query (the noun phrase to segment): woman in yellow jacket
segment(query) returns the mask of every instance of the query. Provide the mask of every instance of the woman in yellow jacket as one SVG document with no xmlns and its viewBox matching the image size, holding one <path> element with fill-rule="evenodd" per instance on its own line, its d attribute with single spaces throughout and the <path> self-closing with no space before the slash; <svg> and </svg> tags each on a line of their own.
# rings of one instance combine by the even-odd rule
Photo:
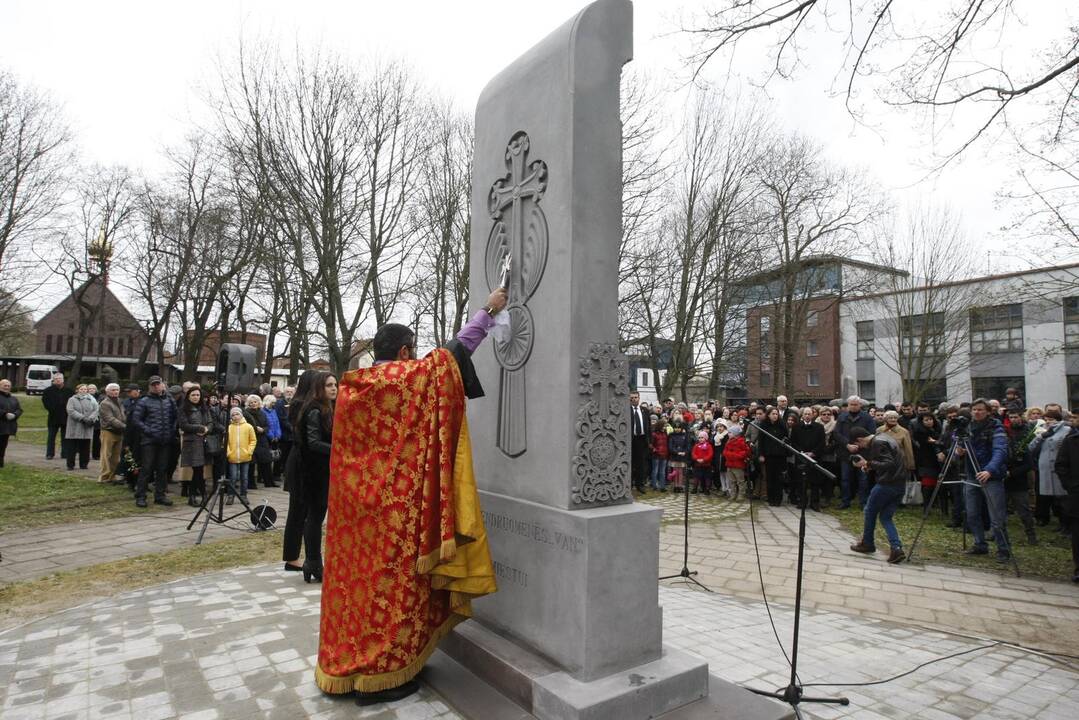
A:
<svg viewBox="0 0 1079 720">
<path fill-rule="evenodd" d="M 255 431 L 250 424 L 246 422 L 242 410 L 238 407 L 233 407 L 230 412 L 230 423 L 228 429 L 227 446 L 228 476 L 234 487 L 241 497 L 246 498 L 249 468 L 257 442 Z M 231 492 L 227 504 L 232 504 L 234 499 Z"/>
</svg>

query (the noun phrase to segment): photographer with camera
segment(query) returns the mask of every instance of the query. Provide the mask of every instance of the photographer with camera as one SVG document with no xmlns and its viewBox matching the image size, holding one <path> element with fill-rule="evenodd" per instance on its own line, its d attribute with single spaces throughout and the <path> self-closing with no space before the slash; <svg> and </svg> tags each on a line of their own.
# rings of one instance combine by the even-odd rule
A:
<svg viewBox="0 0 1079 720">
<path fill-rule="evenodd" d="M 876 483 L 870 491 L 864 506 L 864 524 L 862 536 L 858 543 L 850 546 L 852 551 L 868 554 L 875 553 L 875 528 L 878 517 L 885 530 L 891 549 L 888 562 L 894 564 L 902 562 L 905 558 L 898 532 L 892 519 L 904 495 L 906 480 L 909 476 L 902 451 L 897 443 L 890 435 L 872 434 L 863 427 L 854 427 L 850 431 L 846 448 L 850 455 L 850 464 L 864 474 L 871 468 L 875 473 Z"/>
<path fill-rule="evenodd" d="M 999 562 L 1011 561 L 1010 545 L 1006 531 L 1006 494 L 1004 484 L 1008 458 L 1008 439 L 1002 423 L 991 415 L 989 403 L 981 397 L 973 402 L 970 409 L 971 418 L 968 422 L 962 415 L 956 417 L 953 443 L 959 444 L 955 451 L 960 474 L 966 476 L 968 483 L 963 485 L 967 520 L 974 538 L 974 545 L 965 552 L 970 555 L 983 555 L 988 553 L 983 520 L 981 516 L 983 496 L 986 503 Z M 969 446 L 973 456 L 969 455 L 965 446 Z M 981 487 L 973 486 L 972 481 L 979 483 Z"/>
</svg>

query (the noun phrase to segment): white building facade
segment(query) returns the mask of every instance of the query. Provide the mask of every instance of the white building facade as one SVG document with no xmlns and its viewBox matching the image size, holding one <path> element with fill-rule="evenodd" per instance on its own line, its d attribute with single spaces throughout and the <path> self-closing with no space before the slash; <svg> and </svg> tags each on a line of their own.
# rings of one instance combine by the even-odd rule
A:
<svg viewBox="0 0 1079 720">
<path fill-rule="evenodd" d="M 902 335 L 908 356 L 920 348 L 910 346 L 923 324 L 933 327 L 944 360 L 920 380 L 928 402 L 964 402 L 980 396 L 1003 398 L 1005 387 L 1019 387 L 1028 406 L 1057 402 L 1068 408 L 1079 407 L 1079 264 L 985 277 L 948 285 L 948 289 L 964 291 L 971 310 L 951 314 L 930 311 L 897 318 L 897 307 L 936 309 L 927 294 L 940 289 L 913 288 L 898 302 L 895 295 L 874 295 L 842 300 L 839 313 L 840 358 L 844 395 L 857 394 L 882 405 L 889 402 L 897 404 L 904 399 L 902 370 L 911 366 L 897 360 Z"/>
</svg>

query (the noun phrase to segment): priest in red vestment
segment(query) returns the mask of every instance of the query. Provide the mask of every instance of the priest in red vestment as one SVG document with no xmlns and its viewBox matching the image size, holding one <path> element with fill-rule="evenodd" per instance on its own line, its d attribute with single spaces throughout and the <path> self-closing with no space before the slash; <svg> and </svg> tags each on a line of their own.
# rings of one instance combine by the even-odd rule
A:
<svg viewBox="0 0 1079 720">
<path fill-rule="evenodd" d="M 326 693 L 358 692 L 362 704 L 400 699 L 418 688 L 414 679 L 438 643 L 456 624 L 471 616 L 470 600 L 497 590 L 472 468 L 470 443 L 465 413 L 465 399 L 483 395 L 470 358 L 506 304 L 506 292 L 500 288 L 448 345 L 416 360 L 414 333 L 403 325 L 390 324 L 379 329 L 374 340 L 375 366 L 347 372 L 341 380 L 334 418 L 319 647 L 316 683 Z"/>
</svg>

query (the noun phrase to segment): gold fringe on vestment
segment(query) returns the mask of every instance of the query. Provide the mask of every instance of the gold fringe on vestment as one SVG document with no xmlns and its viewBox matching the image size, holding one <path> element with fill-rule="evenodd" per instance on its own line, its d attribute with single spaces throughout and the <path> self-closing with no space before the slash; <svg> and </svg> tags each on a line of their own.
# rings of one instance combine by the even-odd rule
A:
<svg viewBox="0 0 1079 720">
<path fill-rule="evenodd" d="M 345 694 L 353 691 L 364 692 L 376 692 L 400 686 L 412 679 L 417 675 L 436 648 L 438 643 L 458 624 L 468 617 L 454 613 L 431 635 L 427 644 L 414 660 L 399 670 L 373 675 L 358 673 L 342 677 L 333 676 L 324 672 L 320 666 L 316 666 L 315 673 L 316 684 L 323 692 L 331 694 Z"/>
</svg>

